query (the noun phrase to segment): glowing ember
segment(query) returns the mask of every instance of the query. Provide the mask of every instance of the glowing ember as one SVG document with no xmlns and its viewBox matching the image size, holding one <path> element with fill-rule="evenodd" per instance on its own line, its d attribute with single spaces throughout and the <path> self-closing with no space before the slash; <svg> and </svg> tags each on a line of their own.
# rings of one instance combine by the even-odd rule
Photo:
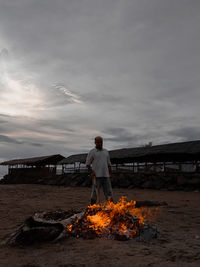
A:
<svg viewBox="0 0 200 267">
<path fill-rule="evenodd" d="M 143 231 L 144 221 L 152 217 L 152 215 L 149 210 L 142 208 L 135 208 L 136 203 L 137 202 L 133 201 L 128 202 L 125 197 L 123 197 L 115 204 L 109 201 L 106 203 L 96 204 L 89 206 L 83 214 L 79 218 L 75 218 L 71 225 L 67 225 L 67 231 L 73 235 L 78 236 L 82 236 L 88 238 L 92 238 L 96 236 L 100 237 L 105 236 L 103 237 L 115 238 L 120 236 L 128 239 L 140 234 L 141 231 Z"/>
</svg>

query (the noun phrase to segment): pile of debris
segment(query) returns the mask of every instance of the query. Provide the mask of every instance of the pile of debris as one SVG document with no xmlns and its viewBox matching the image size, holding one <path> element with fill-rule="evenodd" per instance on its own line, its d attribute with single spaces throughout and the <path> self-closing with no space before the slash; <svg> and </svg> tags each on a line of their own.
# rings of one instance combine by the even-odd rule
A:
<svg viewBox="0 0 200 267">
<path fill-rule="evenodd" d="M 53 241 L 57 241 L 63 238 L 72 237 L 88 239 L 101 238 L 106 238 L 120 240 L 127 240 L 135 238 L 144 239 L 151 239 L 157 237 L 157 228 L 154 226 L 150 226 L 149 223 L 159 210 L 158 206 L 162 205 L 166 205 L 166 203 L 151 202 L 149 201 L 138 202 L 132 201 L 128 202 L 124 196 L 117 203 L 109 202 L 92 205 L 88 206 L 83 212 L 72 210 L 66 211 L 44 212 L 36 213 L 25 221 L 23 225 L 14 233 L 10 237 L 5 244 L 14 245 L 25 245 L 32 244 L 36 242 Z M 148 206 L 157 206 L 153 212 Z"/>
</svg>

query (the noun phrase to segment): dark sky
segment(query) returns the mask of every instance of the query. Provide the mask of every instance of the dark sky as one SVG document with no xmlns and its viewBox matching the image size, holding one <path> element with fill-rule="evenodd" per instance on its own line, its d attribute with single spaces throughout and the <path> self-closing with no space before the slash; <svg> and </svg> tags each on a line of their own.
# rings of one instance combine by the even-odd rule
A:
<svg viewBox="0 0 200 267">
<path fill-rule="evenodd" d="M 55 154 L 59 153 L 65 156 L 88 151 L 93 145 L 93 137 L 101 134 L 104 138 L 104 146 L 109 149 L 140 146 L 152 141 L 153 145 L 174 142 L 200 139 L 200 107 L 199 103 L 200 95 L 200 0 L 33 0 L 0 0 L 0 160 Z"/>
</svg>

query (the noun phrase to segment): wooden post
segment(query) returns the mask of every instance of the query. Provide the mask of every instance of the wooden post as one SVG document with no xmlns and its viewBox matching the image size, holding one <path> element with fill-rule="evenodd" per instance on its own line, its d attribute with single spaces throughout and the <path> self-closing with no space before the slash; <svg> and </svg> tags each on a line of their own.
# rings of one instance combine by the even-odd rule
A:
<svg viewBox="0 0 200 267">
<path fill-rule="evenodd" d="M 62 176 L 64 173 L 64 164 L 62 164 Z"/>
<path fill-rule="evenodd" d="M 180 173 L 182 170 L 182 165 L 183 164 L 179 163 L 179 169 Z"/>
<path fill-rule="evenodd" d="M 166 166 L 164 161 L 163 164 L 163 171 L 166 172 Z"/>
<path fill-rule="evenodd" d="M 80 167 L 81 163 L 79 161 L 79 174 L 80 172 Z"/>
<path fill-rule="evenodd" d="M 156 163 L 155 161 L 153 167 L 154 165 L 154 172 L 156 172 Z"/>
<path fill-rule="evenodd" d="M 200 171 L 199 170 L 199 165 L 197 160 L 196 160 L 194 165 L 196 166 L 196 172 Z"/>
</svg>

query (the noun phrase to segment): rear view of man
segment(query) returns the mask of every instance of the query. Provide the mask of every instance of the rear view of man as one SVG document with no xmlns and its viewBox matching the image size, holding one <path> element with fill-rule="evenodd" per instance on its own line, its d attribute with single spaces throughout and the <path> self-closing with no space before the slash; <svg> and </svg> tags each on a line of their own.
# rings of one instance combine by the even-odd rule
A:
<svg viewBox="0 0 200 267">
<path fill-rule="evenodd" d="M 106 200 L 111 199 L 109 200 L 113 201 L 112 187 L 111 186 L 110 177 L 112 180 L 111 165 L 109 154 L 107 150 L 103 148 L 103 139 L 101 136 L 97 136 L 96 138 L 95 136 L 95 148 L 89 151 L 86 161 L 86 165 L 90 173 L 92 180 L 93 178 L 93 183 L 91 197 L 91 205 L 95 204 L 97 200 L 99 201 L 98 197 L 99 197 L 101 185 L 103 188 L 103 190 Z"/>
</svg>

